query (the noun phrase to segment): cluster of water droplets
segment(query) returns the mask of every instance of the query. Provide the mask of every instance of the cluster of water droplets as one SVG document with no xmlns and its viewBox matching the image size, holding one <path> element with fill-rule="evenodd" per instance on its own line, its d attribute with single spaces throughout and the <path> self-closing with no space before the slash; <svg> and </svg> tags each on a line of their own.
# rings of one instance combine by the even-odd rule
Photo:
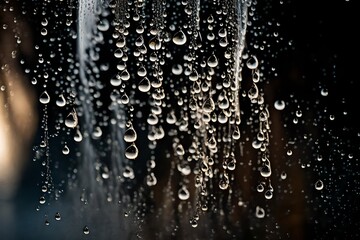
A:
<svg viewBox="0 0 360 240">
<path fill-rule="evenodd" d="M 205 10 L 198 1 L 155 1 L 151 3 L 142 0 L 128 1 L 109 1 L 81 0 L 77 8 L 73 7 L 75 3 L 71 1 L 64 24 L 70 38 L 76 40 L 77 54 L 65 58 L 74 77 L 66 74 L 55 95 L 49 94 L 46 83 L 51 73 L 43 72 L 43 91 L 39 100 L 44 106 L 44 121 L 47 122 L 46 109 L 54 101 L 57 108 L 66 110 L 61 112 L 56 131 L 72 135 L 75 143 L 79 144 L 75 151 L 82 164 L 78 167 L 80 186 L 92 194 L 103 194 L 106 202 L 135 203 L 128 198 L 125 185 L 137 179 L 136 161 L 146 161 L 145 181 L 148 188 L 157 186 L 159 176 L 155 173 L 156 166 L 165 162 L 158 157 L 165 155 L 166 161 L 171 161 L 170 178 L 181 176 L 173 191 L 181 202 L 190 201 L 193 206 L 190 222 L 193 227 L 197 226 L 201 213 L 208 211 L 209 202 L 214 202 L 214 192 L 218 190 L 231 192 L 238 191 L 232 188 L 236 169 L 242 163 L 241 148 L 241 122 L 245 112 L 240 107 L 240 101 L 250 101 L 252 114 L 257 117 L 252 147 L 259 152 L 259 174 L 265 180 L 257 187 L 258 192 L 264 192 L 265 199 L 272 199 L 273 190 L 270 182 L 271 170 L 268 150 L 270 129 L 269 112 L 259 85 L 262 79 L 257 56 L 244 54 L 246 29 L 248 18 L 247 10 L 252 1 L 229 1 L 225 4 L 215 1 L 207 4 Z M 242 87 L 242 70 L 251 71 L 250 87 L 246 92 Z M 72 151 L 69 142 L 63 141 L 62 153 L 67 157 Z M 42 23 L 41 35 L 48 41 L 47 18 Z M 104 50 L 103 46 L 112 46 L 106 60 L 100 55 Z M 264 208 L 256 207 L 256 216 L 262 219 L 265 215 Z M 79 17 L 76 30 L 72 20 L 75 9 Z M 44 145 L 49 148 L 48 131 L 45 126 Z M 171 142 L 171 149 L 163 149 L 166 140 Z M 276 102 L 276 109 L 284 109 L 283 102 Z M 89 228 L 85 225 L 83 234 L 89 234 Z M 46 166 L 50 170 L 50 159 L 48 155 Z M 45 204 L 45 197 L 41 197 L 40 204 Z M 145 148 L 148 156 L 141 155 Z M 111 72 L 111 77 L 102 77 Z M 112 159 L 104 161 L 105 156 Z M 48 180 L 44 186 L 51 185 Z M 39 61 L 44 57 L 39 54 Z"/>
</svg>

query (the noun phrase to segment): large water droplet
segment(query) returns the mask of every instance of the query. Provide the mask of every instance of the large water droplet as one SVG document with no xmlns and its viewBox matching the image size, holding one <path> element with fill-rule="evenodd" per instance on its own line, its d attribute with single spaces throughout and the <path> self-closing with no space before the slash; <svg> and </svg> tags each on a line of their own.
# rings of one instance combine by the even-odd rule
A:
<svg viewBox="0 0 360 240">
<path fill-rule="evenodd" d="M 148 78 L 146 77 L 144 78 L 140 81 L 140 82 L 138 86 L 138 89 L 142 92 L 148 92 L 150 90 L 151 86 L 151 84 Z"/>
<path fill-rule="evenodd" d="M 207 64 L 209 67 L 213 67 L 213 68 L 217 66 L 218 65 L 218 61 L 214 53 L 207 59 Z"/>
<path fill-rule="evenodd" d="M 203 108 L 204 112 L 208 113 L 212 113 L 210 112 L 214 111 L 215 107 L 215 104 L 212 98 L 210 97 L 206 99 L 203 105 Z"/>
<path fill-rule="evenodd" d="M 50 97 L 46 90 L 40 95 L 39 101 L 43 104 L 46 104 L 50 102 Z"/>
<path fill-rule="evenodd" d="M 124 134 L 124 141 L 127 142 L 135 142 L 137 138 L 137 136 L 136 132 L 133 127 L 131 127 L 127 129 Z"/>
<path fill-rule="evenodd" d="M 249 69 L 256 69 L 258 66 L 258 58 L 257 60 L 256 56 L 252 56 L 247 60 L 246 65 Z"/>
<path fill-rule="evenodd" d="M 186 43 L 187 39 L 186 35 L 185 34 L 181 29 L 180 31 L 179 31 L 176 33 L 174 35 L 172 39 L 173 42 L 177 45 L 184 45 Z"/>
<path fill-rule="evenodd" d="M 128 159 L 133 160 L 137 158 L 138 154 L 138 149 L 136 145 L 134 144 L 136 143 L 132 143 L 129 147 L 126 148 L 125 155 Z"/>
<path fill-rule="evenodd" d="M 65 120 L 65 125 L 70 128 L 75 128 L 78 124 L 78 119 L 77 114 L 74 108 L 73 111 L 69 113 Z"/>
</svg>

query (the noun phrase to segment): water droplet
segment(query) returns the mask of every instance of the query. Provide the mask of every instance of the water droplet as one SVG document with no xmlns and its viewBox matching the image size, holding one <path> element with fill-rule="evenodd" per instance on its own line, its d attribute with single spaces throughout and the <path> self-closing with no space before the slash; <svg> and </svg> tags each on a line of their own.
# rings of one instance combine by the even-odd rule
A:
<svg viewBox="0 0 360 240">
<path fill-rule="evenodd" d="M 65 120 L 65 125 L 69 128 L 75 128 L 78 124 L 78 119 L 77 114 L 74 108 L 72 111 L 72 112 L 69 113 Z"/>
<path fill-rule="evenodd" d="M 189 199 L 190 195 L 190 194 L 186 187 L 184 186 L 183 186 L 179 189 L 178 194 L 178 196 L 180 200 L 185 200 Z"/>
<path fill-rule="evenodd" d="M 228 177 L 226 173 L 224 173 L 220 179 L 219 184 L 219 188 L 222 190 L 226 190 L 229 186 L 229 181 Z"/>
<path fill-rule="evenodd" d="M 147 185 L 150 186 L 155 186 L 157 184 L 157 180 L 154 174 L 155 173 L 149 173 L 151 174 L 147 175 Z"/>
<path fill-rule="evenodd" d="M 149 41 L 149 45 L 150 49 L 155 50 L 159 50 L 161 47 L 161 43 L 158 38 L 159 37 L 154 37 Z"/>
<path fill-rule="evenodd" d="M 115 87 L 117 86 L 120 86 L 122 82 L 122 81 L 119 74 L 116 74 L 116 76 L 112 78 L 111 77 L 110 84 Z"/>
<path fill-rule="evenodd" d="M 66 144 L 63 148 L 62 152 L 64 155 L 68 155 L 70 151 L 67 145 Z"/>
<path fill-rule="evenodd" d="M 127 70 L 123 70 L 120 75 L 121 80 L 126 81 L 130 79 L 130 75 L 128 71 Z"/>
<path fill-rule="evenodd" d="M 50 102 L 50 97 L 46 90 L 40 95 L 39 101 L 43 104 L 46 104 Z"/>
<path fill-rule="evenodd" d="M 137 138 L 137 136 L 136 132 L 133 127 L 131 127 L 127 129 L 124 134 L 124 141 L 127 142 L 135 142 Z"/>
<path fill-rule="evenodd" d="M 132 143 L 129 147 L 126 148 L 125 155 L 128 159 L 133 160 L 137 158 L 138 154 L 138 149 L 136 145 L 134 144 L 136 143 Z"/>
<path fill-rule="evenodd" d="M 209 113 L 210 113 L 215 110 L 215 104 L 212 98 L 210 97 L 206 99 L 203 105 L 203 108 L 204 112 Z"/>
<path fill-rule="evenodd" d="M 186 35 L 185 34 L 181 29 L 180 31 L 179 31 L 176 33 L 174 35 L 172 39 L 173 42 L 177 45 L 184 45 L 186 43 L 187 39 Z"/>
<path fill-rule="evenodd" d="M 273 191 L 269 189 L 265 192 L 265 194 L 264 195 L 266 199 L 271 199 L 273 196 Z"/>
<path fill-rule="evenodd" d="M 315 189 L 318 190 L 322 190 L 324 186 L 323 182 L 321 181 L 323 180 L 320 180 L 316 181 L 315 185 Z"/>
<path fill-rule="evenodd" d="M 217 66 L 218 65 L 218 61 L 214 53 L 207 59 L 207 64 L 208 66 L 213 68 Z"/>
<path fill-rule="evenodd" d="M 248 92 L 248 96 L 252 101 L 252 99 L 256 99 L 258 97 L 259 93 L 259 91 L 257 85 L 254 83 L 253 83 L 251 88 L 250 88 Z"/>
<path fill-rule="evenodd" d="M 324 96 L 328 96 L 328 90 L 326 88 L 322 88 L 324 89 L 321 89 L 321 95 Z"/>
<path fill-rule="evenodd" d="M 46 200 L 44 196 L 43 196 L 39 198 L 39 203 L 41 204 L 45 204 Z"/>
<path fill-rule="evenodd" d="M 260 173 L 262 177 L 270 177 L 272 172 L 271 171 L 270 165 L 269 167 L 267 164 L 264 164 L 261 168 Z"/>
<path fill-rule="evenodd" d="M 81 142 L 83 138 L 83 137 L 79 129 L 78 130 L 77 128 L 76 133 L 74 137 L 74 140 L 77 142 Z"/>
<path fill-rule="evenodd" d="M 174 64 L 176 65 L 173 65 L 172 69 L 172 73 L 175 75 L 181 75 L 183 71 L 183 67 L 179 64 Z"/>
<path fill-rule="evenodd" d="M 256 207 L 255 216 L 258 218 L 264 218 L 265 216 L 265 210 L 262 208 L 258 206 Z"/>
<path fill-rule="evenodd" d="M 123 176 L 126 178 L 133 179 L 135 178 L 134 171 L 131 167 L 127 166 L 126 165 L 123 173 Z"/>
<path fill-rule="evenodd" d="M 61 220 L 61 216 L 59 212 L 56 212 L 55 216 L 55 220 L 60 221 Z"/>
<path fill-rule="evenodd" d="M 276 100 L 274 103 L 274 105 L 275 109 L 280 111 L 284 109 L 285 107 L 285 102 L 282 100 Z"/>
<path fill-rule="evenodd" d="M 144 78 L 140 81 L 140 82 L 138 86 L 138 89 L 142 92 L 148 92 L 150 90 L 151 86 L 151 84 L 148 78 L 146 77 Z"/>
<path fill-rule="evenodd" d="M 97 125 L 94 129 L 93 134 L 92 132 L 92 137 L 95 139 L 97 139 L 101 137 L 102 135 L 102 131 L 100 127 L 98 126 Z"/>
<path fill-rule="evenodd" d="M 185 153 L 185 151 L 182 145 L 181 144 L 177 144 L 179 145 L 176 147 L 176 154 L 179 156 L 183 156 Z"/>
<path fill-rule="evenodd" d="M 84 234 L 87 235 L 90 233 L 88 226 L 84 226 L 83 231 Z"/>
<path fill-rule="evenodd" d="M 264 191 L 264 187 L 263 184 L 260 183 L 257 187 L 258 188 L 256 188 L 258 192 L 263 192 Z"/>
<path fill-rule="evenodd" d="M 258 66 L 258 61 L 256 57 L 254 56 L 252 56 L 247 60 L 246 65 L 249 69 L 256 69 Z"/>
<path fill-rule="evenodd" d="M 64 94 L 60 94 L 58 99 L 56 101 L 56 105 L 60 107 L 64 107 L 66 105 L 66 101 L 63 95 Z"/>
</svg>

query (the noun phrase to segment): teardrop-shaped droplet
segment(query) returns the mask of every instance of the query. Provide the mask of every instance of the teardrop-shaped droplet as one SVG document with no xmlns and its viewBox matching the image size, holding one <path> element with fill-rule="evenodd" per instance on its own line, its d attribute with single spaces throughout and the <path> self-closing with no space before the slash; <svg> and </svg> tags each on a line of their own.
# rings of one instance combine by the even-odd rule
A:
<svg viewBox="0 0 360 240">
<path fill-rule="evenodd" d="M 145 67 L 143 66 L 139 67 L 139 68 L 137 72 L 138 76 L 143 77 L 145 77 L 147 73 L 147 71 Z"/>
<path fill-rule="evenodd" d="M 66 144 L 63 148 L 62 152 L 64 155 L 68 155 L 70 151 L 67 145 Z"/>
<path fill-rule="evenodd" d="M 136 143 L 132 143 L 129 147 L 126 148 L 125 155 L 128 159 L 133 160 L 137 158 L 138 154 L 138 149 L 136 145 L 134 144 Z"/>
<path fill-rule="evenodd" d="M 161 43 L 159 39 L 157 38 L 159 37 L 155 37 L 153 38 L 149 41 L 149 45 L 150 49 L 155 50 L 159 50 L 161 47 Z"/>
<path fill-rule="evenodd" d="M 120 86 L 122 82 L 121 78 L 119 74 L 117 74 L 117 75 L 112 78 L 111 77 L 110 83 L 111 85 L 117 87 L 115 86 Z"/>
<path fill-rule="evenodd" d="M 261 176 L 264 177 L 270 177 L 272 172 L 271 171 L 270 165 L 269 167 L 267 164 L 265 164 L 261 167 L 260 172 Z"/>
<path fill-rule="evenodd" d="M 126 70 L 125 70 L 121 72 L 120 76 L 121 80 L 126 81 L 130 79 L 130 75 L 128 71 Z"/>
<path fill-rule="evenodd" d="M 83 138 L 83 137 L 79 129 L 78 130 L 77 128 L 76 133 L 74 137 L 74 140 L 77 142 L 81 142 Z"/>
<path fill-rule="evenodd" d="M 148 92 L 150 90 L 151 86 L 151 84 L 148 78 L 146 77 L 144 78 L 139 82 L 138 89 L 142 92 Z"/>
<path fill-rule="evenodd" d="M 136 132 L 133 127 L 131 127 L 127 129 L 124 134 L 124 141 L 127 142 L 135 142 L 137 138 L 137 136 Z"/>
<path fill-rule="evenodd" d="M 212 113 L 210 112 L 214 111 L 215 107 L 215 104 L 212 98 L 210 97 L 207 99 L 206 99 L 203 105 L 203 108 L 204 112 L 208 113 Z"/>
<path fill-rule="evenodd" d="M 65 125 L 70 128 L 75 128 L 78 124 L 78 119 L 77 114 L 74 108 L 73 111 L 69 113 L 65 120 Z"/>
<path fill-rule="evenodd" d="M 217 66 L 218 65 L 218 61 L 214 53 L 207 59 L 207 64 L 209 67 L 213 67 L 213 68 Z"/>
<path fill-rule="evenodd" d="M 60 107 L 62 107 L 66 105 L 66 101 L 63 95 L 64 94 L 60 94 L 58 99 L 56 101 L 56 105 Z"/>
<path fill-rule="evenodd" d="M 50 102 L 50 97 L 46 90 L 40 95 L 39 101 L 43 104 L 46 104 Z"/>
<path fill-rule="evenodd" d="M 185 34 L 181 29 L 180 31 L 179 31 L 176 33 L 174 35 L 172 39 L 175 44 L 178 45 L 184 45 L 186 43 L 187 39 L 186 35 Z"/>
<path fill-rule="evenodd" d="M 250 88 L 248 92 L 248 96 L 252 101 L 252 99 L 256 99 L 258 97 L 259 93 L 259 91 L 257 85 L 254 83 L 253 83 L 251 88 Z"/>
</svg>

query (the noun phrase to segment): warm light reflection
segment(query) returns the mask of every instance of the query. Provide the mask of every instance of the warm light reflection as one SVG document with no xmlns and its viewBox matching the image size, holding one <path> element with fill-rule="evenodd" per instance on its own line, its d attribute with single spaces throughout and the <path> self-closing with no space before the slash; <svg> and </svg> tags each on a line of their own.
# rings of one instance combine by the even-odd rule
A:
<svg viewBox="0 0 360 240">
<path fill-rule="evenodd" d="M 36 98 L 32 88 L 23 74 L 23 71 L 19 65 L 18 55 L 22 53 L 26 55 L 30 54 L 29 46 L 31 46 L 31 40 L 27 34 L 26 27 L 23 22 L 13 20 L 13 12 L 9 12 L 2 17 L 5 28 L 1 31 L 0 38 L 0 133 L 0 199 L 10 199 L 14 194 L 24 166 L 25 162 L 28 158 L 32 138 L 35 131 L 37 120 L 36 107 L 35 109 Z M 20 48 L 12 34 L 17 31 L 21 32 L 20 36 L 24 37 L 23 44 Z"/>
</svg>

